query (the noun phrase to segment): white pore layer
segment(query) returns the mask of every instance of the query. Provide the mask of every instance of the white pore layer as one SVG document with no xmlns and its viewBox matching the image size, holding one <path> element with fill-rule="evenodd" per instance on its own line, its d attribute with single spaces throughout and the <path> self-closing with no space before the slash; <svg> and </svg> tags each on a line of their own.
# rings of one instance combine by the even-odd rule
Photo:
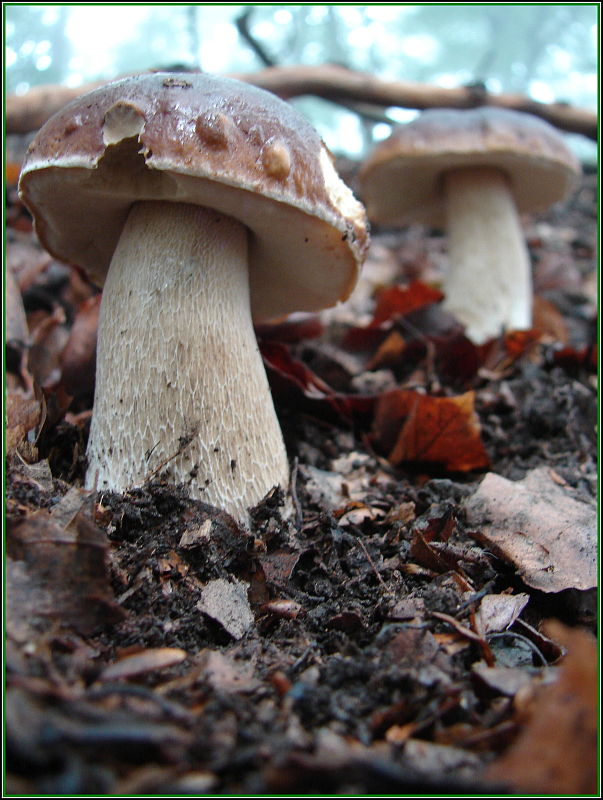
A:
<svg viewBox="0 0 603 800">
<path fill-rule="evenodd" d="M 286 453 L 250 316 L 247 259 L 247 233 L 244 226 L 228 217 L 200 207 L 175 203 L 145 202 L 133 206 L 113 258 L 103 293 L 98 336 L 96 389 L 88 453 L 87 487 L 121 492 L 144 483 L 151 476 L 166 478 L 173 484 L 186 484 L 191 496 L 225 509 L 241 521 L 247 520 L 247 509 L 261 500 L 275 484 L 287 489 L 289 472 Z"/>
<path fill-rule="evenodd" d="M 478 167 L 451 171 L 444 175 L 449 253 L 449 268 L 444 281 L 445 307 L 465 325 L 467 336 L 478 344 L 498 335 L 504 330 L 521 330 L 531 327 L 532 309 L 532 285 L 530 261 L 524 235 L 509 183 L 504 173 L 496 169 Z"/>
</svg>

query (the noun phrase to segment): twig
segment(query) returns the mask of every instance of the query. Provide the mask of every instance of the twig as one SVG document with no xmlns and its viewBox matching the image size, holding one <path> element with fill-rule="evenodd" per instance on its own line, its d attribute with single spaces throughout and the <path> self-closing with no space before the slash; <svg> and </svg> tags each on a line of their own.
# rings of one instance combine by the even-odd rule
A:
<svg viewBox="0 0 603 800">
<path fill-rule="evenodd" d="M 297 489 L 296 487 L 299 463 L 297 457 L 295 457 L 292 469 L 290 483 L 290 491 L 295 510 L 295 522 L 297 531 L 300 532 L 303 520 L 303 515 L 301 505 L 297 493 Z"/>
<path fill-rule="evenodd" d="M 258 57 L 265 67 L 276 67 L 276 61 L 271 57 L 260 43 L 254 37 L 249 28 L 249 20 L 255 6 L 248 6 L 235 20 L 236 27 L 240 35 Z"/>
<path fill-rule="evenodd" d="M 478 644 L 481 650 L 485 661 L 488 666 L 494 666 L 495 659 L 491 649 L 487 641 L 484 637 L 462 624 L 453 616 L 444 613 L 432 611 L 431 615 L 436 618 L 448 623 L 461 635 L 470 640 Z"/>
<path fill-rule="evenodd" d="M 376 567 L 372 558 L 361 537 L 360 536 L 357 540 L 364 552 L 370 565 L 372 568 L 378 580 L 382 587 L 386 588 L 386 585 L 384 581 Z"/>
<path fill-rule="evenodd" d="M 198 430 L 195 430 L 194 432 L 180 438 L 177 451 L 163 459 L 155 468 L 155 469 L 146 475 L 142 481 L 143 485 L 147 483 L 171 461 L 180 456 L 198 434 Z M 154 450 L 157 445 L 152 448 Z"/>
</svg>

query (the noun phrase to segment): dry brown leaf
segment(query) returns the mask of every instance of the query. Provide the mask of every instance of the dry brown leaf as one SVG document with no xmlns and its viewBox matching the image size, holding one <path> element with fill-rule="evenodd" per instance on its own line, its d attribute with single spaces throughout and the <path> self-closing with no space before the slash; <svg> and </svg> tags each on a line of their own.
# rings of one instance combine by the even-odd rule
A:
<svg viewBox="0 0 603 800">
<path fill-rule="evenodd" d="M 599 751 L 597 738 L 598 722 L 598 689 L 597 646 L 595 638 L 584 631 L 566 628 L 557 621 L 547 625 L 547 633 L 567 647 L 568 655 L 562 663 L 558 680 L 538 691 L 526 724 L 518 738 L 508 751 L 490 766 L 485 775 L 486 779 L 495 783 L 505 783 L 516 793 L 577 796 L 596 795 Z"/>
<path fill-rule="evenodd" d="M 549 469 L 541 467 L 531 471 L 522 481 L 513 482 L 493 473 L 488 473 L 475 494 L 464 502 L 467 524 L 474 529 L 474 537 L 496 551 L 503 558 L 516 566 L 526 584 L 545 592 L 559 592 L 570 588 L 582 590 L 593 588 L 597 582 L 597 518 L 595 505 L 574 499 L 569 490 L 558 485 L 551 477 Z"/>
<path fill-rule="evenodd" d="M 45 314 L 36 325 L 32 325 L 30 320 L 32 345 L 29 352 L 28 365 L 29 370 L 38 384 L 45 388 L 53 386 L 60 380 L 60 357 L 69 337 L 69 333 L 66 326 L 66 315 L 64 309 L 60 306 L 56 306 L 51 314 Z"/>
<path fill-rule="evenodd" d="M 420 773 L 428 775 L 441 775 L 454 770 L 455 776 L 462 777 L 465 773 L 469 778 L 480 765 L 479 757 L 463 748 L 436 744 L 416 738 L 411 738 L 406 741 L 401 761 L 404 767 L 415 770 Z"/>
<path fill-rule="evenodd" d="M 526 593 L 521 593 L 516 595 L 500 594 L 488 594 L 483 597 L 476 615 L 476 629 L 483 635 L 493 632 L 504 631 L 512 625 L 530 600 Z"/>
<path fill-rule="evenodd" d="M 7 633 L 17 641 L 24 642 L 55 625 L 71 627 L 83 634 L 88 634 L 98 626 L 121 619 L 124 615 L 114 601 L 110 586 L 106 562 L 108 543 L 105 535 L 91 520 L 84 511 L 77 514 L 67 529 L 54 521 L 47 511 L 38 511 L 7 530 L 6 592 L 7 596 Z"/>
<path fill-rule="evenodd" d="M 551 668 L 536 675 L 527 669 L 518 667 L 510 667 L 488 666 L 484 661 L 473 663 L 471 670 L 472 674 L 480 681 L 495 693 L 510 697 L 514 697 L 519 691 L 544 683 L 551 683 L 555 678 L 555 668 Z"/>
<path fill-rule="evenodd" d="M 543 338 L 561 343 L 565 345 L 568 343 L 568 330 L 567 325 L 562 315 L 552 303 L 539 296 L 535 296 L 533 307 L 533 320 L 532 327 L 541 332 Z"/>
<path fill-rule="evenodd" d="M 124 679 L 150 672 L 154 672 L 180 663 L 187 658 L 187 654 L 184 650 L 177 648 L 164 647 L 160 648 L 152 648 L 136 653 L 127 655 L 103 669 L 99 677 L 99 681 L 110 681 Z"/>
<path fill-rule="evenodd" d="M 7 267 L 5 271 L 5 333 L 7 342 L 14 341 L 24 343 L 28 341 L 29 337 L 29 331 L 21 293 L 12 270 Z"/>
<path fill-rule="evenodd" d="M 216 690 L 230 693 L 250 691 L 258 687 L 259 681 L 254 674 L 254 665 L 248 661 L 236 660 L 227 654 L 214 650 L 206 649 L 201 652 L 197 659 L 201 664 L 204 679 Z"/>
<path fill-rule="evenodd" d="M 6 438 L 6 447 L 8 454 L 20 449 L 21 445 L 28 439 L 28 435 L 40 427 L 43 421 L 45 407 L 42 394 L 38 392 L 26 394 L 18 391 L 8 391 L 5 398 Z"/>
</svg>

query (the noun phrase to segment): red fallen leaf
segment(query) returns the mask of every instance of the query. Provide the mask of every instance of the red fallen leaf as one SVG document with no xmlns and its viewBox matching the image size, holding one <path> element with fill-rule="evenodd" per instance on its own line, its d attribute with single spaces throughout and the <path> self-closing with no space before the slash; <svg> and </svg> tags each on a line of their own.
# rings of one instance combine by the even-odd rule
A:
<svg viewBox="0 0 603 800">
<path fill-rule="evenodd" d="M 565 347 L 555 352 L 553 359 L 554 363 L 569 372 L 575 371 L 579 369 L 584 369 L 596 374 L 598 370 L 598 349 L 596 344 L 586 346 L 578 350 L 570 347 Z"/>
<path fill-rule="evenodd" d="M 381 396 L 378 401 L 373 431 L 373 437 L 377 446 L 389 453 L 388 459 L 395 467 L 403 462 L 429 462 L 437 464 L 450 471 L 467 471 L 489 467 L 489 460 L 480 436 L 480 424 L 474 408 L 474 392 L 470 391 L 454 397 L 431 397 L 409 390 L 394 390 Z"/>
<path fill-rule="evenodd" d="M 294 343 L 303 340 L 316 338 L 322 335 L 324 331 L 324 325 L 319 316 L 315 314 L 300 313 L 298 314 L 293 314 L 281 321 L 273 323 L 264 323 L 255 325 L 255 330 L 257 337 L 263 340 L 278 341 L 288 343 Z"/>
<path fill-rule="evenodd" d="M 438 336 L 431 339 L 435 348 L 434 367 L 440 381 L 447 385 L 460 389 L 467 387 L 476 376 L 483 363 L 484 357 L 483 349 L 472 342 L 460 330 L 454 330 L 447 336 Z"/>
<path fill-rule="evenodd" d="M 407 287 L 397 285 L 386 288 L 380 291 L 377 296 L 377 303 L 373 318 L 369 327 L 374 328 L 398 315 L 406 315 L 428 304 L 438 302 L 443 299 L 443 293 L 419 281 L 415 281 Z"/>
<path fill-rule="evenodd" d="M 533 299 L 533 329 L 540 331 L 542 337 L 550 340 L 557 341 L 563 344 L 567 344 L 568 340 L 568 331 L 566 323 L 562 315 L 556 307 L 552 303 L 537 295 Z"/>
<path fill-rule="evenodd" d="M 456 527 L 456 518 L 452 508 L 442 506 L 432 507 L 427 513 L 416 519 L 413 525 L 413 532 L 418 532 L 426 542 L 447 542 L 450 538 Z"/>
<path fill-rule="evenodd" d="M 491 340 L 480 346 L 484 365 L 487 370 L 503 370 L 519 359 L 530 352 L 542 338 L 541 331 L 534 329 L 520 331 L 510 331 L 501 338 Z"/>
<path fill-rule="evenodd" d="M 370 327 L 353 327 L 349 329 L 343 338 L 342 343 L 342 347 L 346 350 L 356 353 L 361 352 L 371 353 L 377 350 L 390 333 L 389 329 L 376 328 Z"/>
<path fill-rule="evenodd" d="M 373 318 L 367 327 L 351 328 L 344 337 L 342 344 L 344 348 L 354 352 L 364 351 L 371 352 L 377 350 L 388 335 L 392 324 L 388 324 L 394 317 L 404 316 L 426 308 L 442 299 L 442 293 L 423 283 L 416 281 L 405 287 L 396 285 L 381 290 L 377 296 L 377 303 Z"/>
<path fill-rule="evenodd" d="M 512 360 L 516 360 L 522 356 L 538 342 L 541 338 L 541 331 L 534 329 L 530 329 L 523 331 L 512 331 L 505 334 L 504 339 L 504 344 L 506 353 Z"/>
<path fill-rule="evenodd" d="M 431 547 L 419 531 L 414 531 L 411 543 L 410 554 L 411 558 L 420 565 L 436 573 L 441 574 L 456 569 L 458 559 L 451 559 L 446 557 L 446 553 L 439 553 Z"/>
<path fill-rule="evenodd" d="M 298 359 L 293 358 L 285 345 L 275 341 L 261 341 L 259 345 L 273 390 L 288 397 L 291 403 L 301 399 L 321 404 L 335 412 L 337 418 L 351 421 L 355 414 L 364 414 L 372 412 L 377 397 L 336 393 L 330 386 Z"/>
<path fill-rule="evenodd" d="M 366 365 L 366 370 L 373 370 L 393 366 L 401 362 L 407 347 L 406 341 L 397 330 L 393 330 L 388 334 L 386 339 L 379 345 L 376 352 Z"/>
</svg>

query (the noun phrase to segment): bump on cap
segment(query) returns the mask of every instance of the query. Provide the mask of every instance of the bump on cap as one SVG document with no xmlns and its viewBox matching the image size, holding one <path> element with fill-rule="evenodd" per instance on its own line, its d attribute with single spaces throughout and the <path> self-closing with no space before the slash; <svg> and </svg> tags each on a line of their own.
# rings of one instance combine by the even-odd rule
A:
<svg viewBox="0 0 603 800">
<path fill-rule="evenodd" d="M 533 115 L 506 109 L 485 106 L 474 109 L 433 109 L 425 111 L 410 123 L 395 128 L 390 137 L 378 145 L 363 166 L 359 176 L 361 196 L 367 207 L 369 219 L 384 224 L 417 223 L 444 225 L 444 210 L 440 188 L 440 175 L 451 169 L 485 166 L 499 168 L 509 177 L 518 209 L 522 212 L 544 209 L 567 196 L 575 187 L 581 169 L 578 161 L 555 128 L 545 121 Z"/>
<path fill-rule="evenodd" d="M 47 122 L 31 144 L 22 169 L 19 187 L 21 197 L 33 214 L 40 241 L 55 257 L 83 268 L 95 282 L 102 285 L 128 211 L 135 201 L 158 200 L 207 206 L 241 221 L 250 230 L 249 255 L 252 312 L 256 318 L 268 318 L 298 310 L 317 310 L 347 299 L 354 286 L 369 242 L 364 208 L 335 172 L 330 154 L 309 122 L 279 97 L 243 82 L 204 74 L 150 73 L 113 82 L 73 101 Z"/>
</svg>

